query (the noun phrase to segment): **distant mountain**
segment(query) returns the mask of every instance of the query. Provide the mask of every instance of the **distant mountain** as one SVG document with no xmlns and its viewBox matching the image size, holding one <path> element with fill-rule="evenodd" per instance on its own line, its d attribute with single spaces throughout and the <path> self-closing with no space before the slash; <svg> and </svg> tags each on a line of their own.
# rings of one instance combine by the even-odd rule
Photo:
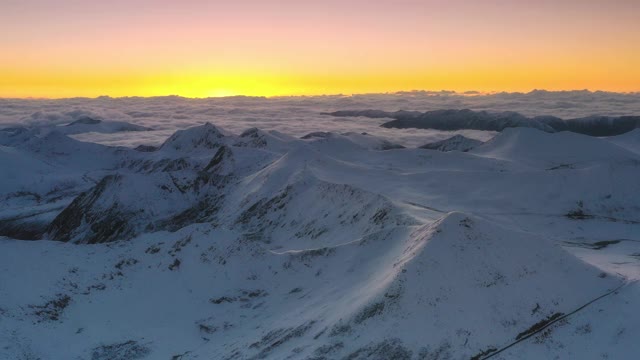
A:
<svg viewBox="0 0 640 360">
<path fill-rule="evenodd" d="M 370 150 L 385 150 L 402 149 L 404 146 L 390 142 L 389 141 L 372 136 L 366 133 L 360 133 L 350 132 L 341 134 L 337 134 L 329 132 L 313 132 L 302 137 L 303 140 L 313 139 L 320 143 L 326 142 L 336 147 L 339 143 L 346 144 L 354 144 Z"/>
<path fill-rule="evenodd" d="M 86 116 L 83 116 L 72 122 L 64 126 L 70 127 L 68 126 L 85 125 L 94 125 L 102 123 L 102 120 L 94 119 L 90 117 Z"/>
<path fill-rule="evenodd" d="M 461 130 L 468 129 L 472 130 L 501 131 L 507 128 L 518 127 L 524 127 L 533 128 L 547 132 L 569 131 L 592 136 L 612 136 L 622 134 L 640 127 L 640 116 L 621 116 L 617 117 L 595 116 L 565 120 L 551 116 L 528 117 L 515 112 L 494 112 L 450 109 L 424 112 L 425 113 L 407 111 L 387 112 L 375 110 L 341 111 L 330 113 L 328 115 L 341 117 L 360 116 L 375 118 L 389 118 L 396 119 L 380 125 L 387 128 L 412 128 L 446 130 Z"/>
<path fill-rule="evenodd" d="M 343 110 L 321 114 L 334 116 L 339 117 L 358 117 L 381 118 L 385 118 L 406 117 L 417 116 L 421 115 L 421 112 L 415 111 L 403 111 L 389 112 L 378 110 L 369 109 L 367 110 Z"/>
<path fill-rule="evenodd" d="M 442 151 L 453 151 L 455 150 L 465 152 L 470 150 L 484 143 L 478 140 L 468 138 L 461 135 L 454 135 L 454 136 L 443 140 L 423 145 L 418 148 Z"/>
<path fill-rule="evenodd" d="M 62 133 L 69 135 L 91 132 L 104 133 L 113 133 L 135 131 L 149 131 L 153 129 L 138 125 L 137 125 L 122 121 L 111 121 L 96 119 L 87 116 L 83 116 L 68 124 L 56 127 L 56 130 Z"/>
</svg>

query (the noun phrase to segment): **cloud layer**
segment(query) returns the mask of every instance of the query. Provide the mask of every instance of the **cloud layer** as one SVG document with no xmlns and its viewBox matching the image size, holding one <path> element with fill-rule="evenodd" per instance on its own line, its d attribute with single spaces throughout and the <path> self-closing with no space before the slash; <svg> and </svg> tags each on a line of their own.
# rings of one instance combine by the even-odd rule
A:
<svg viewBox="0 0 640 360">
<path fill-rule="evenodd" d="M 355 132 L 366 132 L 408 146 L 415 146 L 449 137 L 458 133 L 469 137 L 485 140 L 493 136 L 492 132 L 466 130 L 453 132 L 409 129 L 386 129 L 378 126 L 390 119 L 348 118 L 335 118 L 321 113 L 342 110 L 378 109 L 388 111 L 406 110 L 425 111 L 444 109 L 464 109 L 496 111 L 517 111 L 527 116 L 552 115 L 564 118 L 580 117 L 592 115 L 640 115 L 640 93 L 625 94 L 604 92 L 574 91 L 558 92 L 536 91 L 528 93 L 501 93 L 485 95 L 473 93 L 437 92 L 420 91 L 389 94 L 371 94 L 347 96 L 278 97 L 274 98 L 242 97 L 191 99 L 178 97 L 128 98 L 99 97 L 94 99 L 82 98 L 55 100 L 15 99 L 0 99 L 0 127 L 17 126 L 35 126 L 65 124 L 84 116 L 113 121 L 124 121 L 154 129 L 148 132 L 106 134 L 88 133 L 74 136 L 79 139 L 113 145 L 133 146 L 141 144 L 159 144 L 176 130 L 198 125 L 208 121 L 233 132 L 239 133 L 248 128 L 257 127 L 266 130 L 276 130 L 295 136 L 301 136 L 314 131 Z"/>
</svg>

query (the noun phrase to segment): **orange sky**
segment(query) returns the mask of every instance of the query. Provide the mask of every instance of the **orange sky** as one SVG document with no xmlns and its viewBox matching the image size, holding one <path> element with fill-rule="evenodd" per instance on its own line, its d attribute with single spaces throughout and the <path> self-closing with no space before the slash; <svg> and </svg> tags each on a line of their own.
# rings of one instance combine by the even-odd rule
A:
<svg viewBox="0 0 640 360">
<path fill-rule="evenodd" d="M 76 0 L 3 0 L 0 4 L 0 97 L 42 97 L 160 95 L 174 94 L 195 97 L 231 95 L 283 95 L 378 92 L 420 89 L 440 90 L 523 91 L 539 88 L 552 90 L 581 89 L 640 92 L 640 1 L 557 0 L 553 1 L 407 0 L 347 1 L 240 0 L 230 1 L 116 0 L 106 1 Z"/>
</svg>

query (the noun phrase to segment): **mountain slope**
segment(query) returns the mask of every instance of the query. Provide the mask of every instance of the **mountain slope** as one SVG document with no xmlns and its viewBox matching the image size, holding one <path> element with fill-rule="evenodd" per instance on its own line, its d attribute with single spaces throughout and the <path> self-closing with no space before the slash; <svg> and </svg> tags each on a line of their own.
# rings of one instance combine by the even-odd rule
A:
<svg viewBox="0 0 640 360">
<path fill-rule="evenodd" d="M 583 263 L 546 239 L 496 226 L 482 219 L 455 212 L 430 225 L 385 230 L 344 245 L 276 253 L 233 232 L 201 225 L 187 227 L 175 233 L 150 233 L 115 246 L 3 241 L 2 264 L 3 334 L 9 342 L 3 348 L 4 354 L 30 353 L 34 356 L 56 353 L 64 358 L 91 357 L 93 353 L 126 346 L 142 349 L 151 358 L 168 358 L 182 354 L 184 359 L 209 358 L 292 358 L 296 359 L 335 358 L 412 359 L 432 356 L 469 358 L 524 337 L 535 325 L 570 312 L 622 284 L 622 280 Z M 16 270 L 42 282 L 27 288 L 6 276 Z M 561 336 L 552 341 L 581 354 L 580 338 Z M 604 335 L 615 337 L 615 327 L 590 324 Z M 616 318 L 617 325 L 633 332 L 633 319 Z M 33 267 L 23 260 L 41 258 L 46 267 Z"/>
<path fill-rule="evenodd" d="M 82 143 L 55 132 L 47 136 L 17 129 L 1 132 L 0 162 L 13 169 L 0 177 L 3 234 L 35 241 L 0 238 L 0 358 L 122 360 L 149 359 L 485 359 L 592 358 L 633 359 L 637 353 L 639 288 L 640 158 L 627 138 L 601 139 L 567 132 L 551 133 L 529 128 L 509 129 L 467 152 L 396 148 L 383 139 L 358 133 L 313 133 L 300 139 L 252 128 L 238 135 L 207 124 L 175 133 L 162 146 L 144 151 Z"/>
</svg>

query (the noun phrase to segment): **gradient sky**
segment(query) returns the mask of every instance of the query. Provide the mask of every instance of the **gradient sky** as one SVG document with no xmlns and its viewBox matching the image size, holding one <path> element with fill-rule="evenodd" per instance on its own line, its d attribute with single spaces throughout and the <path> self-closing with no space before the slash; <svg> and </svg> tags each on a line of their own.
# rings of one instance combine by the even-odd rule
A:
<svg viewBox="0 0 640 360">
<path fill-rule="evenodd" d="M 174 94 L 193 97 L 232 95 L 283 95 L 379 92 L 420 89 L 436 90 L 527 91 L 535 88 L 553 90 L 582 89 L 618 91 L 640 91 L 640 0 L 558 0 L 554 1 L 430 0 L 323 1 L 263 0 L 206 1 L 190 0 L 1 0 L 0 8 L 0 97 L 40 97 L 160 95 Z"/>
</svg>

